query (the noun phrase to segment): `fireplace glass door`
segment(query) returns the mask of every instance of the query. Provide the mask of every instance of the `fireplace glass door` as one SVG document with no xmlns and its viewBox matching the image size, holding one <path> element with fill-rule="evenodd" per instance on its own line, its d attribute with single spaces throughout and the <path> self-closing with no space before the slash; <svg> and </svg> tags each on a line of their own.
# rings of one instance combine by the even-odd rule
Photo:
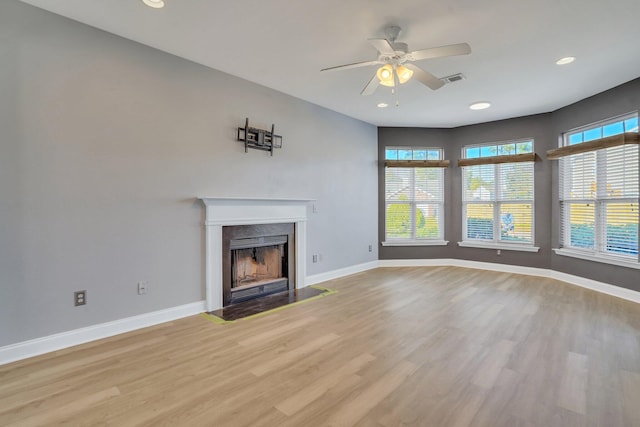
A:
<svg viewBox="0 0 640 427">
<path fill-rule="evenodd" d="M 287 235 L 253 238 L 235 239 L 230 241 L 231 257 L 231 303 L 239 302 L 257 296 L 288 290 L 288 266 Z"/>
<path fill-rule="evenodd" d="M 224 226 L 222 232 L 222 248 L 223 260 L 222 264 L 223 306 L 227 306 L 236 303 L 276 293 L 295 289 L 295 223 L 276 223 L 274 224 L 259 224 Z"/>
</svg>

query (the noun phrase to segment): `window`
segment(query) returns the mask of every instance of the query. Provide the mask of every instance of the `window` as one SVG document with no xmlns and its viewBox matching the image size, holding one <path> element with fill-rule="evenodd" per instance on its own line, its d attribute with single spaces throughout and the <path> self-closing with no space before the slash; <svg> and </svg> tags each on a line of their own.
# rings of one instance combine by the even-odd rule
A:
<svg viewBox="0 0 640 427">
<path fill-rule="evenodd" d="M 459 163 L 462 168 L 463 241 L 460 246 L 494 247 L 504 249 L 525 250 L 538 250 L 533 247 L 534 239 L 534 164 L 533 139 L 469 146 L 463 147 L 463 159 Z"/>
<path fill-rule="evenodd" d="M 444 235 L 444 168 L 443 153 L 440 148 L 387 147 L 385 151 L 386 166 L 385 171 L 385 245 L 401 244 L 447 244 L 443 241 Z"/>
<path fill-rule="evenodd" d="M 593 141 L 602 141 L 606 144 L 600 149 L 567 155 L 560 159 L 559 190 L 561 221 L 561 247 L 577 253 L 588 254 L 599 260 L 638 262 L 639 184 L 639 159 L 637 142 L 633 144 L 605 145 L 613 140 L 612 136 L 638 132 L 638 115 L 634 114 L 602 122 L 563 134 L 562 142 L 564 147 L 577 145 Z"/>
</svg>

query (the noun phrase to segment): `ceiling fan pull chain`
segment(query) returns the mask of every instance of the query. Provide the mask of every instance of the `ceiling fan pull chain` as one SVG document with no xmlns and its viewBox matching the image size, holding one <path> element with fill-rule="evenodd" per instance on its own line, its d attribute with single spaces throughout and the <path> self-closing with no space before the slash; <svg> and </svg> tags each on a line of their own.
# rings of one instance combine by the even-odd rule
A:
<svg viewBox="0 0 640 427">
<path fill-rule="evenodd" d="M 394 89 L 396 99 L 395 106 L 399 108 L 399 101 L 398 90 L 400 85 L 399 82 L 399 78 L 397 70 L 397 63 L 393 65 L 394 82 L 394 86 L 393 91 Z"/>
</svg>

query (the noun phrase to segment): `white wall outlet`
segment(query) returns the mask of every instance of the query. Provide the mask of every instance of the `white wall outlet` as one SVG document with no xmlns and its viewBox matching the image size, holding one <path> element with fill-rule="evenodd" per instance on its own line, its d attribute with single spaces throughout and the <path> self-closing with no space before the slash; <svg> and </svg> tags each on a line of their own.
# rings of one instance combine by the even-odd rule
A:
<svg viewBox="0 0 640 427">
<path fill-rule="evenodd" d="M 372 244 L 369 244 L 368 249 L 369 252 L 372 252 Z"/>
<path fill-rule="evenodd" d="M 318 208 L 317 203 L 313 203 L 312 206 L 312 212 L 314 213 L 318 213 Z"/>
<path fill-rule="evenodd" d="M 141 295 L 147 294 L 148 284 L 146 281 L 140 281 L 142 282 L 138 282 L 138 294 Z"/>
</svg>

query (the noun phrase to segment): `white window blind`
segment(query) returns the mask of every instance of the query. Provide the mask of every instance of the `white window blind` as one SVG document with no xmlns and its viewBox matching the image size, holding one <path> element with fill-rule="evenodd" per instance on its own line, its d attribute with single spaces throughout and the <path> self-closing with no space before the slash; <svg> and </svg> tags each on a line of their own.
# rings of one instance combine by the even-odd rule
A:
<svg viewBox="0 0 640 427">
<path fill-rule="evenodd" d="M 638 261 L 639 155 L 638 145 L 623 145 L 567 156 L 560 159 L 559 192 L 561 211 L 561 243 L 562 247 L 608 257 Z M 625 132 L 637 132 L 638 128 L 637 114 L 595 125 L 576 131 L 565 134 L 563 140 L 565 146 L 576 144 Z"/>
<path fill-rule="evenodd" d="M 444 236 L 444 169 L 440 167 L 386 167 L 385 172 L 385 241 L 390 242 L 396 241 L 443 240 Z M 429 149 L 430 157 L 434 160 L 442 160 L 442 151 L 438 149 Z M 387 160 L 398 160 L 391 149 L 387 149 L 387 157 L 393 157 Z M 423 150 L 414 149 L 420 157 Z M 438 159 L 433 159 L 435 156 L 434 152 L 438 153 Z M 403 148 L 402 151 L 410 151 L 411 149 Z"/>
<path fill-rule="evenodd" d="M 534 161 L 490 164 L 467 166 L 462 167 L 463 187 L 463 241 L 477 241 L 533 245 L 534 235 L 534 221 L 533 217 L 534 199 Z M 473 153 L 477 152 L 480 158 L 482 152 L 491 153 L 499 153 L 504 150 L 503 146 L 517 146 L 525 144 L 521 142 L 488 145 L 474 148 L 466 148 L 462 151 L 470 158 L 474 158 Z M 523 148 L 522 152 L 533 152 L 533 141 L 528 141 L 527 149 Z M 512 151 L 504 154 L 511 155 Z"/>
</svg>

